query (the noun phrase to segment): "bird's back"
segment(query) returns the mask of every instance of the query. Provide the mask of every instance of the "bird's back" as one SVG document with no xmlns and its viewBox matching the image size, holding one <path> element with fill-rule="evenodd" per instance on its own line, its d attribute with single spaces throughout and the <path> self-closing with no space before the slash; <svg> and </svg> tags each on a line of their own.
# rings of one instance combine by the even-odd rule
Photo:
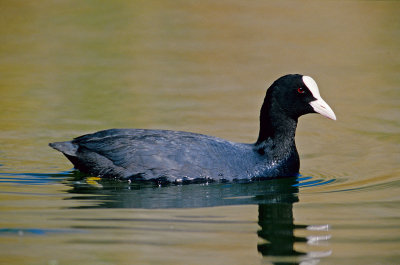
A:
<svg viewBox="0 0 400 265">
<path fill-rule="evenodd" d="M 189 179 L 210 178 L 217 180 L 248 179 L 252 177 L 259 164 L 263 164 L 262 157 L 254 151 L 253 145 L 233 142 L 210 136 L 188 132 L 160 130 L 126 129 L 111 129 L 79 137 L 70 142 L 52 143 L 52 147 L 64 153 L 79 170 L 92 174 L 125 178 L 132 177 L 150 179 L 164 177 L 171 181 L 178 181 L 185 178 Z"/>
</svg>

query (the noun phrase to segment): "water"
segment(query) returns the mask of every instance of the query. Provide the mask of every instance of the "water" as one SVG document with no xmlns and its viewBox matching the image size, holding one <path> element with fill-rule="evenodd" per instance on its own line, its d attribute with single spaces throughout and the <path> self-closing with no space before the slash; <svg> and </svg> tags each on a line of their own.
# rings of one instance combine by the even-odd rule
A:
<svg viewBox="0 0 400 265">
<path fill-rule="evenodd" d="M 0 10 L 0 264 L 400 264 L 400 167 L 400 77 L 399 73 L 400 21 L 400 3 L 393 1 L 308 2 L 174 1 L 142 1 L 94 2 L 43 1 L 36 3 L 1 2 Z M 267 86 L 278 77 L 287 73 L 304 73 L 316 79 L 323 97 L 334 110 L 338 119 L 336 123 L 315 114 L 300 118 L 296 139 L 301 161 L 301 176 L 296 179 L 285 179 L 249 184 L 220 184 L 155 187 L 89 178 L 72 171 L 71 164 L 61 155 L 47 146 L 48 142 L 67 140 L 82 134 L 108 128 L 156 128 L 198 132 L 241 142 L 254 142 L 258 131 L 258 114 Z"/>
</svg>

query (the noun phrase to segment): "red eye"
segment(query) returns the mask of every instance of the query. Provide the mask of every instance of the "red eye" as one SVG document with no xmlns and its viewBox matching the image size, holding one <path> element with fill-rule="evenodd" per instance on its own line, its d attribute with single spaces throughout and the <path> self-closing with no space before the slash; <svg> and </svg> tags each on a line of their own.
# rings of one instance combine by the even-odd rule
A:
<svg viewBox="0 0 400 265">
<path fill-rule="evenodd" d="M 303 94 L 301 93 L 305 93 L 305 90 L 301 87 L 300 87 L 297 89 L 298 93 Z"/>
</svg>

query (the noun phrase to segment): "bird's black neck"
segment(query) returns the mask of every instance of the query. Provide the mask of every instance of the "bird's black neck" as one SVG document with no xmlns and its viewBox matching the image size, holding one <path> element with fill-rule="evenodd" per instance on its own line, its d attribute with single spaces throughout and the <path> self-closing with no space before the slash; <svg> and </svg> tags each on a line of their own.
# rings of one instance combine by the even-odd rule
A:
<svg viewBox="0 0 400 265">
<path fill-rule="evenodd" d="M 270 100 L 269 101 L 270 97 L 267 97 L 262 106 L 260 116 L 260 129 L 258 138 L 255 146 L 265 146 L 267 142 L 271 143 L 275 146 L 286 147 L 290 147 L 294 145 L 294 141 L 297 124 L 297 118 L 295 119 L 289 117 L 277 102 Z"/>
</svg>

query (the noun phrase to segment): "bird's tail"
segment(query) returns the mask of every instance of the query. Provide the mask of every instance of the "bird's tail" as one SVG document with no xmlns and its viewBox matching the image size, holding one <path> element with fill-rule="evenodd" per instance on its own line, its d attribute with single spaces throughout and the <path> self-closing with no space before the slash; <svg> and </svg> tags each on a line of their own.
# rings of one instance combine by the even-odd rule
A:
<svg viewBox="0 0 400 265">
<path fill-rule="evenodd" d="M 76 156 L 76 153 L 79 147 L 70 141 L 65 141 L 67 142 L 59 142 L 49 143 L 49 146 L 67 155 L 72 156 Z"/>
</svg>

